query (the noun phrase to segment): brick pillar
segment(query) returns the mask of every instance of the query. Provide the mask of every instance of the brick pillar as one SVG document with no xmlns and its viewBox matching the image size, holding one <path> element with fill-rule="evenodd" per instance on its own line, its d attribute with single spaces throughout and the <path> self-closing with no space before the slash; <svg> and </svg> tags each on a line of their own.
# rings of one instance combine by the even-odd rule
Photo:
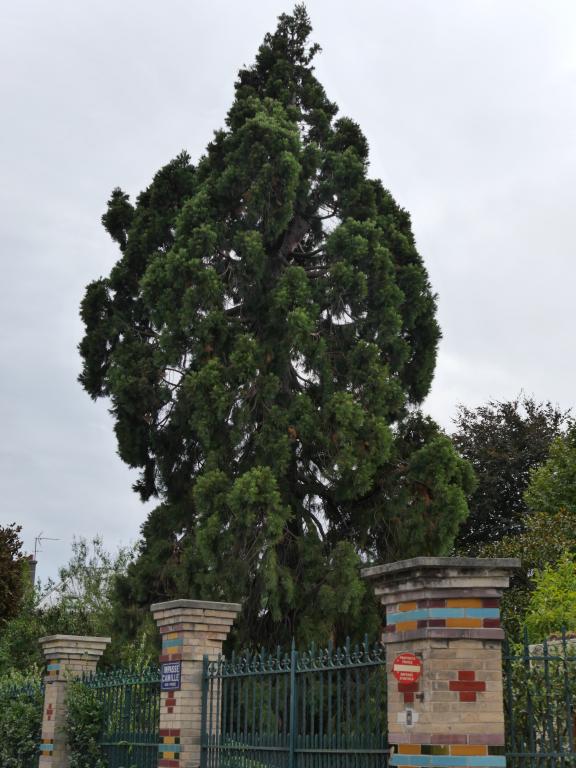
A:
<svg viewBox="0 0 576 768">
<path fill-rule="evenodd" d="M 494 559 L 421 557 L 389 564 L 365 568 L 361 574 L 373 582 L 376 594 L 386 608 L 386 624 L 383 641 L 386 645 L 388 692 L 388 731 L 392 754 L 389 765 L 401 768 L 473 768 L 504 768 L 506 761 L 504 756 L 495 754 L 504 743 L 504 726 L 501 647 L 504 635 L 500 625 L 499 598 L 508 586 L 510 572 L 521 564 L 515 559 Z"/>
<path fill-rule="evenodd" d="M 202 708 L 202 672 L 204 655 L 215 656 L 222 652 L 222 646 L 241 607 L 237 604 L 182 599 L 152 605 L 151 610 L 162 637 L 162 648 L 160 661 L 167 678 L 173 678 L 170 683 L 176 686 L 175 690 L 161 690 L 160 738 L 158 766 L 166 768 L 197 768 L 200 764 Z"/>
<path fill-rule="evenodd" d="M 111 638 L 57 635 L 39 639 L 46 662 L 45 690 L 39 768 L 67 768 L 69 760 L 66 738 L 64 729 L 66 717 L 66 687 L 69 679 L 95 670 L 99 659 L 110 642 Z"/>
</svg>

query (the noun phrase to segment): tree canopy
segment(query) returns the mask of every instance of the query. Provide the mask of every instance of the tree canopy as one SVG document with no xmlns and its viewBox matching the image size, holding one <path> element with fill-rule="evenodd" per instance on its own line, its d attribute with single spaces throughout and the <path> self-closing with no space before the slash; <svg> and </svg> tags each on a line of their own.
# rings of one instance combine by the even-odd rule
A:
<svg viewBox="0 0 576 768">
<path fill-rule="evenodd" d="M 457 550 L 476 556 L 482 548 L 507 536 L 517 534 L 524 530 L 529 510 L 524 494 L 528 487 L 532 471 L 546 460 L 552 441 L 564 432 L 570 423 L 569 413 L 562 411 L 550 403 L 537 403 L 534 398 L 520 396 L 510 401 L 489 401 L 486 405 L 471 409 L 461 406 L 455 421 L 456 427 L 453 440 L 460 454 L 472 464 L 479 485 L 469 500 L 470 514 L 460 528 L 457 541 Z"/>
<path fill-rule="evenodd" d="M 536 572 L 534 580 L 534 588 L 529 601 L 526 619 L 526 626 L 529 638 L 533 642 L 541 642 L 555 634 L 560 634 L 564 630 L 573 633 L 576 629 L 576 558 L 566 552 L 555 565 L 547 565 L 540 571 Z"/>
<path fill-rule="evenodd" d="M 358 574 L 359 559 L 384 559 L 448 552 L 467 510 L 466 495 L 472 488 L 472 472 L 435 424 L 417 410 L 431 385 L 440 333 L 436 318 L 436 301 L 412 233 L 409 215 L 378 180 L 368 178 L 368 143 L 356 122 L 338 113 L 315 76 L 312 61 L 320 48 L 309 42 L 311 27 L 305 8 L 299 5 L 264 39 L 253 65 L 240 71 L 225 128 L 218 131 L 196 166 L 185 152 L 159 171 L 134 205 L 120 188 L 113 191 L 102 222 L 121 250 L 111 274 L 88 285 L 81 309 L 86 332 L 80 346 L 84 367 L 79 379 L 90 396 L 110 398 L 120 458 L 141 472 L 135 487 L 143 499 L 161 500 L 143 526 L 139 557 L 119 589 L 127 616 L 155 600 L 184 595 L 244 602 L 239 636 L 251 640 L 313 639 L 356 628 L 369 619 L 365 586 Z"/>
<path fill-rule="evenodd" d="M 48 580 L 44 585 L 25 582 L 22 596 L 17 612 L 0 626 L 0 680 L 9 676 L 14 667 L 24 672 L 42 671 L 45 663 L 38 641 L 40 637 L 57 634 L 114 636 L 105 652 L 104 663 L 133 664 L 146 656 L 157 635 L 151 616 L 147 627 L 143 625 L 136 644 L 126 644 L 114 631 L 114 603 L 116 578 L 125 573 L 133 552 L 122 547 L 114 554 L 108 554 L 99 537 L 89 542 L 83 539 L 75 539 L 72 544 L 72 553 L 68 563 L 59 569 L 58 582 Z"/>
<path fill-rule="evenodd" d="M 565 435 L 557 438 L 551 443 L 547 459 L 543 464 L 532 471 L 530 484 L 525 495 L 525 500 L 532 510 L 543 512 L 554 513 L 561 510 L 565 510 L 576 517 L 576 426 L 571 426 Z"/>
<path fill-rule="evenodd" d="M 507 630 L 513 635 L 519 636 L 528 616 L 530 633 L 533 638 L 543 629 L 549 617 L 543 617 L 540 624 L 537 615 L 544 606 L 552 587 L 570 575 L 570 566 L 566 561 L 576 556 L 576 426 L 571 426 L 563 437 L 556 438 L 550 445 L 547 460 L 530 472 L 530 482 L 524 494 L 524 501 L 527 507 L 527 514 L 524 520 L 524 531 L 504 536 L 500 541 L 490 543 L 480 548 L 479 555 L 487 557 L 518 557 L 521 561 L 521 568 L 513 576 L 511 583 L 512 587 L 503 597 L 503 614 Z M 559 563 L 564 563 L 558 582 L 554 580 L 553 572 Z M 560 611 L 552 611 L 557 626 L 559 621 Z M 533 594 L 535 588 L 540 591 L 538 595 Z"/>
<path fill-rule="evenodd" d="M 20 538 L 21 527 L 14 523 L 7 526 L 0 526 L 0 626 L 18 613 L 25 586 L 24 580 L 27 574 L 26 559 L 22 552 L 22 542 Z"/>
</svg>

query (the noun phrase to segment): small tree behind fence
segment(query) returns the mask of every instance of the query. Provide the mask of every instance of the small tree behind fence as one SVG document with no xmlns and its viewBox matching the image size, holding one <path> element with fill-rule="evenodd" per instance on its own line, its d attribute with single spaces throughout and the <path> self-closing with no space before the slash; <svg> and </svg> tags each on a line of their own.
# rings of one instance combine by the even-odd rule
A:
<svg viewBox="0 0 576 768">
<path fill-rule="evenodd" d="M 140 671 L 114 670 L 90 675 L 84 678 L 84 684 L 92 693 L 98 708 L 98 714 L 101 724 L 98 742 L 104 763 L 108 768 L 156 768 L 158 757 L 160 697 L 160 673 L 157 665 Z"/>
</svg>

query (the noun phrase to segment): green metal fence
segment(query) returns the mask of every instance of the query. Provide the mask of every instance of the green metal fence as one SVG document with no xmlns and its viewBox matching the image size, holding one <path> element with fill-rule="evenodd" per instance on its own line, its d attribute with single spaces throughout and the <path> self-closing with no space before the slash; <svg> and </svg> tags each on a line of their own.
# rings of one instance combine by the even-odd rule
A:
<svg viewBox="0 0 576 768">
<path fill-rule="evenodd" d="M 378 643 L 370 645 L 366 639 L 364 645 L 352 647 L 349 642 L 342 648 L 310 649 L 302 654 L 293 648 L 289 654 L 278 649 L 274 654 L 263 652 L 213 661 L 205 657 L 204 664 L 202 742 L 202 768 L 386 768 L 388 756 L 386 716 L 386 674 L 384 648 Z"/>
<path fill-rule="evenodd" d="M 568 768 L 576 765 L 575 739 L 576 657 L 576 638 L 568 638 L 564 632 L 557 640 L 550 640 L 538 645 L 530 645 L 526 635 L 520 644 L 506 643 L 504 649 L 504 692 L 506 723 L 506 754 L 508 768 Z"/>
<path fill-rule="evenodd" d="M 136 672 L 122 670 L 116 670 L 94 674 L 84 678 L 85 685 L 92 690 L 101 706 L 102 726 L 99 743 L 108 768 L 156 768 L 158 759 L 160 696 L 160 672 L 157 666 Z"/>
</svg>

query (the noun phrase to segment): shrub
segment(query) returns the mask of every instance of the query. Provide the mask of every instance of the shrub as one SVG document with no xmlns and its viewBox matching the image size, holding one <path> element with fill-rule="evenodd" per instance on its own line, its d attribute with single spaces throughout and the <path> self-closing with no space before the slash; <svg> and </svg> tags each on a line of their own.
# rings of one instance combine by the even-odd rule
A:
<svg viewBox="0 0 576 768">
<path fill-rule="evenodd" d="M 560 633 L 564 627 L 567 631 L 576 630 L 576 558 L 567 552 L 556 566 L 547 566 L 535 574 L 535 588 L 531 596 L 526 617 L 526 626 L 530 640 L 534 642 L 540 642 L 554 633 Z"/>
<path fill-rule="evenodd" d="M 99 742 L 99 736 L 102 728 L 103 714 L 102 705 L 98 700 L 94 691 L 87 687 L 79 680 L 69 681 L 67 693 L 67 706 L 66 731 L 70 752 L 70 768 L 106 768 Z"/>
<path fill-rule="evenodd" d="M 0 765 L 4 768 L 32 768 L 36 760 L 41 734 L 41 726 L 44 695 L 40 677 L 36 673 L 22 674 L 14 671 L 0 678 Z"/>
</svg>

